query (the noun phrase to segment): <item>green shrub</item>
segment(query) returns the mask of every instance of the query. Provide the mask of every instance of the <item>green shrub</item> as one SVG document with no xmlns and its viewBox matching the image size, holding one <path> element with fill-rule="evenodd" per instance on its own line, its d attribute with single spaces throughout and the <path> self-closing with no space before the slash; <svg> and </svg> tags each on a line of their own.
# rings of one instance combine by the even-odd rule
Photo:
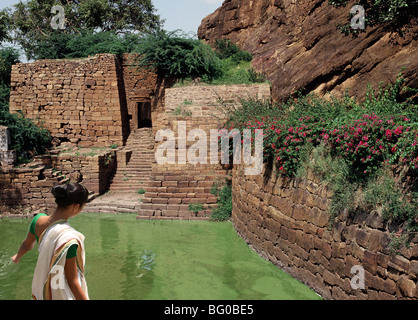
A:
<svg viewBox="0 0 418 320">
<path fill-rule="evenodd" d="M 197 212 L 204 210 L 204 208 L 203 204 L 199 203 L 190 203 L 188 207 L 188 210 L 192 212 L 196 215 L 199 213 Z"/>
<path fill-rule="evenodd" d="M 349 97 L 325 99 L 312 94 L 305 96 L 300 95 L 283 103 L 273 103 L 268 100 L 242 99 L 239 107 L 226 105 L 224 109 L 228 119 L 224 127 L 228 132 L 235 128 L 240 130 L 251 129 L 253 141 L 255 137 L 253 129 L 263 129 L 263 154 L 265 162 L 275 164 L 279 173 L 287 179 L 292 179 L 295 175 L 302 176 L 308 167 L 332 188 L 333 196 L 329 211 L 332 220 L 345 210 L 352 211 L 360 210 L 367 211 L 380 208 L 385 219 L 399 221 L 403 226 L 402 236 L 416 231 L 418 220 L 417 186 L 418 172 L 418 117 L 417 106 L 410 101 L 399 102 L 397 98 L 402 87 L 403 78 L 399 76 L 393 85 L 380 86 L 377 93 L 369 87 L 365 101 L 360 103 Z M 382 170 L 389 165 L 400 167 L 408 178 L 410 189 L 402 189 L 385 178 Z M 230 155 L 234 151 L 230 147 Z"/>
<path fill-rule="evenodd" d="M 141 195 L 146 193 L 146 190 L 142 188 L 136 192 L 139 194 L 141 194 Z"/>
<path fill-rule="evenodd" d="M 223 187 L 219 192 L 218 197 L 217 204 L 218 202 L 218 207 L 214 209 L 212 213 L 211 214 L 210 219 L 216 221 L 225 221 L 230 219 L 232 212 L 232 189 L 230 185 L 227 184 L 223 186 Z M 212 194 L 212 191 L 215 193 L 215 190 L 210 190 Z"/>
<path fill-rule="evenodd" d="M 53 31 L 46 37 L 38 42 L 36 49 L 36 53 L 34 57 L 37 59 L 55 59 L 82 58 L 94 55 L 100 53 L 104 53 L 121 54 L 127 52 L 131 52 L 135 50 L 139 44 L 140 37 L 138 35 L 129 33 L 123 34 L 117 34 L 112 31 L 100 31 L 98 32 L 91 29 L 86 29 L 77 33 L 71 34 L 58 31 Z"/>
<path fill-rule="evenodd" d="M 214 45 L 216 53 L 220 59 L 226 59 L 231 57 L 236 54 L 240 51 L 240 48 L 234 43 L 231 40 L 223 38 L 224 39 L 216 39 Z"/>
<path fill-rule="evenodd" d="M 10 83 L 10 76 L 11 66 L 15 63 L 19 62 L 19 55 L 17 50 L 12 48 L 0 48 L 0 125 L 6 126 L 10 129 L 11 137 L 11 150 L 15 150 L 17 154 L 17 164 L 25 162 L 34 155 L 44 153 L 46 148 L 50 145 L 51 138 L 49 132 L 45 129 L 36 125 L 32 120 L 27 118 L 22 113 L 10 114 L 9 109 Z"/>
<path fill-rule="evenodd" d="M 252 54 L 250 52 L 242 50 L 238 51 L 238 52 L 231 56 L 232 61 L 233 61 L 236 63 L 238 63 L 242 61 L 247 62 L 251 62 L 253 58 Z"/>
<path fill-rule="evenodd" d="M 209 80 L 219 76 L 221 70 L 220 61 L 210 46 L 199 40 L 188 37 L 187 35 L 181 34 L 177 31 L 171 32 L 161 30 L 156 32 L 143 35 L 136 51 L 141 55 L 138 60 L 138 64 L 143 67 L 150 67 L 158 74 L 173 79 L 179 80 L 206 76 Z"/>
<path fill-rule="evenodd" d="M 18 160 L 17 164 L 25 162 L 37 154 L 42 154 L 45 152 L 46 148 L 50 146 L 51 138 L 49 132 L 45 129 L 36 125 L 32 120 L 23 116 L 23 114 L 12 114 L 3 109 L 4 110 L 0 110 L 0 125 L 7 126 L 10 130 L 12 139 L 11 150 L 16 150 Z"/>
</svg>

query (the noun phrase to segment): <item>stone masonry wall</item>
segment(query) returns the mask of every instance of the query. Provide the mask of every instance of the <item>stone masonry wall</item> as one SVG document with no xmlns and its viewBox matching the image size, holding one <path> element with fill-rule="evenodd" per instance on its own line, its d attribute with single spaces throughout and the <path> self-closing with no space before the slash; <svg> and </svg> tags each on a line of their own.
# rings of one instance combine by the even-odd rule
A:
<svg viewBox="0 0 418 320">
<path fill-rule="evenodd" d="M 51 192 L 51 188 L 60 182 L 61 178 L 54 174 L 52 170 L 43 165 L 36 165 L 36 166 L 24 168 L 16 168 L 0 169 L 0 215 L 4 213 L 1 208 L 30 208 L 31 210 L 44 209 L 46 213 L 55 206 L 54 198 Z"/>
<path fill-rule="evenodd" d="M 116 168 L 116 162 L 115 151 L 106 151 L 93 156 L 48 155 L 41 156 L 28 166 L 20 168 L 0 168 L 0 206 L 12 207 L 25 207 L 34 210 L 43 209 L 47 212 L 55 209 L 56 206 L 50 189 L 56 184 L 69 182 L 80 182 L 88 189 L 90 193 L 97 195 L 101 194 L 108 190 L 111 176 L 113 175 Z"/>
<path fill-rule="evenodd" d="M 65 141 L 69 141 L 84 147 L 95 146 L 108 146 L 115 144 L 122 145 L 123 141 L 121 104 L 119 87 L 120 79 L 117 72 L 117 65 L 116 56 L 111 54 L 101 54 L 83 59 L 49 60 L 39 60 L 32 63 L 20 63 L 12 66 L 11 77 L 10 112 L 22 111 L 24 115 L 41 123 L 50 131 L 51 135 Z"/>
<path fill-rule="evenodd" d="M 130 119 L 130 131 L 135 131 L 137 123 L 135 118 L 138 116 L 137 113 L 136 102 L 152 102 L 156 94 L 158 78 L 156 74 L 144 69 L 140 69 L 136 66 L 137 55 L 125 53 L 122 57 L 122 63 L 124 84 L 124 90 L 126 94 L 126 98 L 128 114 Z"/>
<path fill-rule="evenodd" d="M 210 86 L 191 86 L 165 89 L 164 102 L 153 114 L 153 132 L 154 138 L 160 129 L 171 129 L 177 140 L 179 123 L 186 122 L 186 135 L 193 129 L 203 129 L 207 136 L 207 164 L 192 164 L 185 158 L 178 155 L 187 152 L 196 141 L 187 141 L 186 150 L 180 148 L 176 142 L 176 164 L 163 164 L 153 163 L 150 183 L 146 189 L 145 197 L 138 218 L 163 217 L 178 219 L 203 218 L 209 215 L 216 206 L 217 198 L 210 191 L 215 182 L 221 187 L 228 178 L 228 167 L 220 164 L 220 149 L 217 155 L 210 155 L 210 129 L 218 130 L 225 121 L 225 117 L 221 110 L 220 98 L 227 103 L 237 103 L 239 97 L 270 97 L 270 88 L 268 84 L 258 85 Z M 198 203 L 203 204 L 205 209 L 195 215 L 187 209 L 190 203 Z M 210 164 L 210 156 L 218 156 L 217 164 Z M 155 151 L 164 142 L 155 142 Z M 184 164 L 179 163 L 179 159 L 184 160 Z"/>
<path fill-rule="evenodd" d="M 232 220 L 236 230 L 249 244 L 259 254 L 313 289 L 326 299 L 418 299 L 417 283 L 418 273 L 418 235 L 413 239 L 408 249 L 402 249 L 399 254 L 393 254 L 387 249 L 390 237 L 387 223 L 376 213 L 359 213 L 355 215 L 344 214 L 337 218 L 333 226 L 329 228 L 329 216 L 326 210 L 331 201 L 332 191 L 322 184 L 309 171 L 306 178 L 285 182 L 279 175 L 277 179 L 275 169 L 269 169 L 265 164 L 263 175 L 253 176 L 245 176 L 242 167 L 234 165 L 232 182 L 233 204 Z M 364 289 L 352 289 L 351 280 L 358 272 L 352 273 L 352 267 L 357 265 L 364 268 Z"/>
<path fill-rule="evenodd" d="M 65 176 L 69 178 L 71 182 L 81 182 L 89 191 L 98 195 L 108 191 L 111 179 L 115 172 L 117 163 L 116 158 L 116 151 L 105 151 L 95 155 L 87 156 L 57 155 L 52 155 L 43 163 L 50 165 L 60 171 Z"/>
</svg>

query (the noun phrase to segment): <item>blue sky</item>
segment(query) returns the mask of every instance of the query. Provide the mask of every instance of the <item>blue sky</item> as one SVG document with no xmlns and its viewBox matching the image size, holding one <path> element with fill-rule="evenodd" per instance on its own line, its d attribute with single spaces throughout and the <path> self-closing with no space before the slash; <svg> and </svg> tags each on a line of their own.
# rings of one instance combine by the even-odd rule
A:
<svg viewBox="0 0 418 320">
<path fill-rule="evenodd" d="M 161 17 L 161 18 L 166 20 L 164 27 L 164 29 L 171 31 L 173 30 L 180 29 L 186 32 L 190 32 L 197 33 L 197 29 L 200 24 L 202 19 L 217 9 L 222 4 L 223 0 L 152 0 L 157 12 Z M 0 9 L 7 7 L 19 2 L 19 0 L 0 0 Z"/>
<path fill-rule="evenodd" d="M 197 33 L 197 30 L 203 18 L 213 12 L 222 5 L 223 0 L 153 0 L 154 5 L 157 9 L 157 14 L 159 14 L 162 19 L 167 19 L 163 29 L 170 30 L 180 29 L 186 32 L 190 32 Z"/>
</svg>

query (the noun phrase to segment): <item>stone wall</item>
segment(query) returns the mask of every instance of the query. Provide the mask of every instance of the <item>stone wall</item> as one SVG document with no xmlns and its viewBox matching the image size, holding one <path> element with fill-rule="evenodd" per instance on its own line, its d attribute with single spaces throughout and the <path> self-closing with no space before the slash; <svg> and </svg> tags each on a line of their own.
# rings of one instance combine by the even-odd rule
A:
<svg viewBox="0 0 418 320">
<path fill-rule="evenodd" d="M 185 155 L 189 149 L 196 141 L 189 139 L 183 148 L 176 142 L 176 160 L 174 164 L 169 163 L 163 164 L 153 163 L 150 183 L 146 190 L 145 196 L 139 217 L 149 218 L 162 216 L 172 218 L 197 218 L 188 208 L 190 203 L 198 203 L 203 204 L 205 209 L 196 214 L 198 219 L 209 215 L 216 206 L 217 198 L 210 191 L 215 182 L 221 187 L 228 178 L 228 166 L 220 165 L 220 151 L 213 156 L 210 152 L 210 129 L 218 130 L 225 122 L 225 116 L 222 111 L 222 106 L 219 102 L 220 98 L 226 103 L 237 103 L 239 97 L 270 97 L 270 88 L 268 84 L 258 85 L 208 86 L 191 86 L 165 89 L 164 100 L 160 107 L 153 114 L 153 131 L 154 137 L 160 129 L 168 129 L 172 131 L 177 141 L 179 124 L 186 124 L 186 136 L 192 129 L 203 129 L 207 136 L 207 154 L 206 163 L 191 164 Z M 211 164 L 211 156 L 219 159 L 215 164 Z M 163 142 L 156 142 L 154 151 L 156 151 Z"/>
<path fill-rule="evenodd" d="M 391 254 L 388 248 L 390 237 L 387 223 L 376 213 L 360 213 L 353 215 L 344 214 L 337 218 L 333 226 L 329 228 L 329 216 L 327 212 L 332 194 L 330 189 L 322 185 L 309 171 L 306 178 L 285 182 L 280 176 L 276 178 L 276 170 L 265 166 L 263 175 L 253 176 L 245 176 L 242 167 L 233 166 L 233 206 L 232 221 L 237 231 L 256 252 L 313 289 L 326 299 L 418 299 L 417 285 L 418 271 L 418 235 L 413 239 L 409 249 L 404 249 L 398 254 Z M 353 265 L 364 267 L 365 283 L 364 289 L 352 289 L 351 281 L 358 271 L 351 273 Z"/>
<path fill-rule="evenodd" d="M 158 77 L 148 70 L 136 68 L 136 55 L 126 54 L 119 56 L 111 54 L 98 54 L 84 59 L 39 60 L 32 63 L 20 63 L 12 66 L 11 79 L 10 112 L 22 111 L 24 115 L 40 123 L 51 132 L 52 137 L 58 138 L 62 141 L 69 141 L 83 147 L 121 145 L 125 143 L 131 131 L 137 129 L 137 112 L 136 103 L 141 102 L 151 102 L 155 106 L 159 97 Z"/>
<path fill-rule="evenodd" d="M 116 56 L 111 54 L 101 54 L 86 59 L 40 60 L 30 63 L 20 63 L 12 66 L 11 77 L 10 112 L 22 111 L 24 115 L 41 123 L 50 131 L 51 135 L 65 141 L 69 141 L 84 146 L 109 146 L 113 144 L 123 145 L 122 120 L 116 63 Z"/>
<path fill-rule="evenodd" d="M 56 206 L 50 189 L 56 184 L 70 182 L 80 182 L 88 189 L 91 194 L 98 195 L 103 193 L 108 190 L 109 184 L 116 168 L 116 159 L 114 151 L 105 151 L 101 153 L 93 156 L 48 155 L 41 156 L 29 165 L 21 168 L 0 168 L 0 204 L 10 208 L 19 207 L 31 208 L 33 210 L 43 209 L 47 212 L 54 210 Z"/>
<path fill-rule="evenodd" d="M 150 102 L 155 105 L 154 101 L 157 95 L 158 79 L 157 75 L 147 70 L 138 68 L 137 63 L 138 55 L 125 53 L 122 57 L 123 81 L 124 90 L 126 95 L 127 108 L 130 121 L 130 131 L 132 132 L 138 128 L 137 119 L 138 115 L 137 102 Z"/>
<path fill-rule="evenodd" d="M 104 151 L 99 154 L 90 156 L 58 155 L 51 155 L 48 160 L 44 156 L 44 162 L 60 171 L 65 176 L 69 178 L 71 182 L 81 182 L 89 191 L 94 193 L 97 195 L 102 194 L 109 189 L 111 178 L 115 173 L 117 164 L 115 151 Z"/>
<path fill-rule="evenodd" d="M 47 211 L 52 209 L 54 205 L 54 198 L 51 192 L 51 188 L 61 180 L 58 176 L 54 175 L 52 170 L 47 168 L 43 165 L 36 165 L 36 166 L 24 168 L 16 168 L 0 169 L 0 208 L 2 204 L 9 208 L 16 208 L 23 207 L 35 210 L 42 208 L 47 212 Z M 0 214 L 4 214 L 4 212 L 0 212 Z"/>
</svg>

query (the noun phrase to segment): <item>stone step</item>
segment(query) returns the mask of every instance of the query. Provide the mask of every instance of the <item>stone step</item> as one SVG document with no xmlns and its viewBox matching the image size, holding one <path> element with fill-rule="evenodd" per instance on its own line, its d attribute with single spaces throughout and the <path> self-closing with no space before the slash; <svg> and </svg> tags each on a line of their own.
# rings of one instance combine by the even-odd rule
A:
<svg viewBox="0 0 418 320">
<path fill-rule="evenodd" d="M 129 185 L 137 185 L 143 187 L 143 186 L 147 186 L 149 181 L 151 180 L 147 179 L 141 179 L 143 180 L 137 179 L 131 179 L 129 180 L 116 180 L 112 181 L 111 188 L 118 187 L 129 187 Z"/>
<path fill-rule="evenodd" d="M 132 151 L 129 163 L 124 167 L 118 168 L 116 173 L 112 180 L 110 188 L 111 191 L 126 191 L 138 188 L 138 190 L 147 186 L 151 176 L 152 166 L 155 161 L 154 148 L 154 138 L 152 132 L 152 128 L 141 128 L 135 132 L 131 133 L 123 150 Z"/>
<path fill-rule="evenodd" d="M 138 176 L 138 177 L 142 176 L 146 176 L 150 175 L 151 169 L 142 168 L 139 168 L 135 169 L 129 169 L 121 170 L 113 177 L 121 177 Z"/>
</svg>

